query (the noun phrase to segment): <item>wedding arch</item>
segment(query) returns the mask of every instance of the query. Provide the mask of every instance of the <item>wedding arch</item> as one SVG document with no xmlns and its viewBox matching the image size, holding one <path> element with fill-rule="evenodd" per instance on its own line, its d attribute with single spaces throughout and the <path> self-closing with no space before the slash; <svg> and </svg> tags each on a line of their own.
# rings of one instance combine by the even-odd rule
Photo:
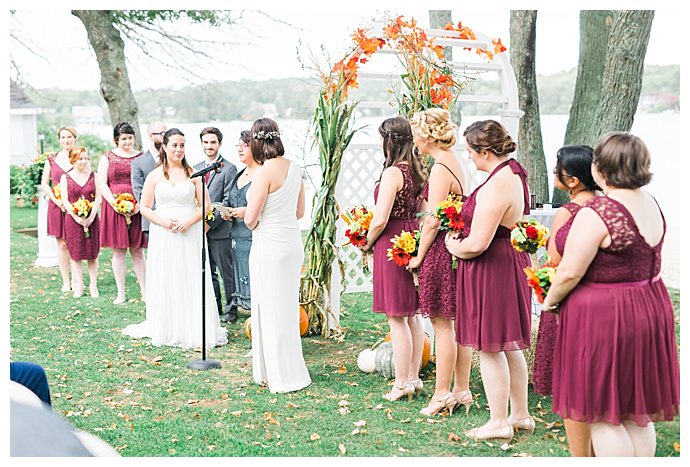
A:
<svg viewBox="0 0 690 467">
<path fill-rule="evenodd" d="M 319 73 L 325 85 L 313 122 L 324 176 L 330 172 L 332 187 L 325 187 L 328 182 L 325 176 L 314 202 L 314 219 L 304 253 L 308 263 L 327 257 L 324 252 L 332 253 L 333 259 L 330 265 L 321 265 L 321 282 L 309 274 L 316 269 L 307 264 L 307 272 L 302 282 L 302 301 L 309 311 L 313 332 L 325 335 L 339 327 L 341 293 L 372 291 L 371 273 L 363 270 L 359 250 L 350 245 L 342 246 L 347 225 L 337 215 L 321 220 L 322 225 L 319 229 L 317 216 L 328 216 L 327 210 L 316 212 L 329 202 L 339 211 L 358 205 L 374 206 L 373 191 L 383 164 L 383 155 L 376 131 L 370 131 L 370 140 L 350 143 L 355 131 L 352 127 L 355 106 L 361 111 L 377 109 L 385 114 L 380 120 L 402 113 L 400 99 L 396 107 L 386 100 L 348 103 L 347 91 L 361 81 L 386 80 L 402 88 L 405 75 L 411 71 L 401 67 L 406 60 L 397 60 L 398 67 L 387 66 L 385 70 L 377 69 L 375 57 L 394 56 L 399 58 L 400 50 L 390 46 L 390 42 L 382 39 L 396 36 L 389 29 L 402 21 L 400 16 L 394 20 L 382 21 L 373 26 L 373 34 L 367 37 L 361 27 L 352 35 L 357 47 L 333 67 L 330 75 Z M 445 63 L 456 73 L 472 76 L 474 81 L 493 73 L 499 83 L 500 93 L 489 95 L 471 94 L 464 89 L 451 97 L 459 103 L 477 102 L 495 104 L 497 117 L 513 136 L 518 134 L 519 119 L 524 113 L 519 109 L 516 79 L 508 57 L 500 41 L 473 31 L 459 23 L 456 27 L 449 25 L 444 29 L 420 29 L 413 19 L 407 25 L 413 24 L 420 41 L 428 38 L 429 43 L 452 49 L 454 58 L 460 55 L 462 59 Z M 341 140 L 341 146 L 334 148 L 337 137 L 330 140 L 324 135 L 326 128 L 335 129 Z M 341 120 L 329 121 L 328 110 L 342 113 Z M 470 162 L 472 174 L 477 182 L 482 177 Z M 323 160 L 340 149 L 340 155 L 333 154 L 331 167 Z M 456 148 L 463 154 L 465 148 L 460 142 Z M 444 99 L 436 92 L 437 101 Z M 344 91 L 344 96 L 339 91 L 338 84 Z M 318 233 L 325 236 L 319 240 Z"/>
</svg>

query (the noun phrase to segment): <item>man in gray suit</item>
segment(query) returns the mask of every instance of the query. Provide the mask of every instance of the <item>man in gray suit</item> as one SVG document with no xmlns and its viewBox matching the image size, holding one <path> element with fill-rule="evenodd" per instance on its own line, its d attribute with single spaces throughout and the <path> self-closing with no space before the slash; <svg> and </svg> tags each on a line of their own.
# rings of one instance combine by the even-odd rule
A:
<svg viewBox="0 0 690 467">
<path fill-rule="evenodd" d="M 207 239 L 212 280 L 219 314 L 222 314 L 222 321 L 233 323 L 238 319 L 237 308 L 231 305 L 234 291 L 234 283 L 230 241 L 231 223 L 222 219 L 218 211 L 214 210 L 214 220 L 208 222 Z M 221 166 L 217 172 L 211 171 L 204 176 L 208 189 L 209 196 L 212 203 L 218 202 L 229 206 L 231 184 L 237 174 L 237 169 L 234 164 L 222 158 L 219 153 L 223 136 L 219 129 L 212 127 L 207 127 L 201 131 L 200 136 L 202 147 L 206 155 L 206 162 L 201 162 L 193 167 L 197 171 L 217 161 L 221 162 Z M 226 306 L 222 307 L 220 286 L 217 269 L 220 269 L 224 288 Z"/>
<path fill-rule="evenodd" d="M 155 168 L 159 161 L 159 152 L 162 145 L 163 136 L 167 129 L 166 125 L 161 122 L 152 122 L 147 126 L 147 131 L 150 142 L 149 148 L 144 155 L 136 158 L 132 161 L 131 168 L 131 181 L 134 198 L 139 202 L 146 176 Z M 142 230 L 147 237 L 150 224 L 149 220 L 142 216 Z"/>
</svg>

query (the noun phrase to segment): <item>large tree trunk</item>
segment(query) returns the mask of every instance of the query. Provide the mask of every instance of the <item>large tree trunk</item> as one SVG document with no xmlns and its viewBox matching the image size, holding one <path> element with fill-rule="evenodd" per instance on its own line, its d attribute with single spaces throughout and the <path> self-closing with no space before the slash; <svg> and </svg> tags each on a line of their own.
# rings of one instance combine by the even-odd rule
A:
<svg viewBox="0 0 690 467">
<path fill-rule="evenodd" d="M 593 141 L 590 135 L 600 103 L 602 92 L 601 83 L 607 63 L 607 50 L 613 24 L 614 12 L 607 10 L 581 10 L 580 15 L 580 35 L 578 69 L 573 100 L 570 110 L 569 118 L 564 139 L 564 144 L 584 144 L 592 146 L 596 140 L 596 136 Z M 563 203 L 568 201 L 568 194 L 554 187 L 553 194 L 553 203 Z"/>
<path fill-rule="evenodd" d="M 547 172 L 540 123 L 539 104 L 536 78 L 535 59 L 536 27 L 537 10 L 511 10 L 510 17 L 510 58 L 515 74 L 518 87 L 519 108 L 525 112 L 524 116 L 520 119 L 518 139 L 518 159 L 528 172 L 528 180 L 531 193 L 535 194 L 538 202 L 547 203 L 549 199 Z"/>
<path fill-rule="evenodd" d="M 632 127 L 641 92 L 645 57 L 650 35 L 654 12 L 649 10 L 626 10 L 616 12 L 607 51 L 606 58 L 607 65 L 602 78 L 601 95 L 600 105 L 598 106 L 596 119 L 590 129 L 589 140 L 594 142 L 603 134 L 610 131 L 629 131 Z"/>
<path fill-rule="evenodd" d="M 139 129 L 138 108 L 131 87 L 128 75 L 125 58 L 124 43 L 119 31 L 114 27 L 108 10 L 72 10 L 72 14 L 81 20 L 87 32 L 89 42 L 95 53 L 101 74 L 100 91 L 108 107 L 112 124 L 125 121 L 131 124 L 135 129 Z M 137 131 L 136 138 L 137 145 L 141 148 L 141 136 Z"/>
</svg>

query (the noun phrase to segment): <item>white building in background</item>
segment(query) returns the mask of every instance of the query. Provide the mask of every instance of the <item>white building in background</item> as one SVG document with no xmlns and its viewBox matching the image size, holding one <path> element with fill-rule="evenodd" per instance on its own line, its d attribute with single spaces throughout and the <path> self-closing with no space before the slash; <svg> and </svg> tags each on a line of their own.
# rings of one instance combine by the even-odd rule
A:
<svg viewBox="0 0 690 467">
<path fill-rule="evenodd" d="M 97 105 L 90 105 L 88 106 L 73 106 L 71 109 L 74 125 L 78 132 L 82 134 L 98 134 L 98 129 L 107 123 L 103 109 Z"/>
<path fill-rule="evenodd" d="M 27 165 L 35 158 L 39 151 L 39 147 L 37 137 L 37 116 L 39 109 L 29 98 L 19 84 L 10 79 L 10 158 L 9 163 L 16 165 Z"/>
</svg>

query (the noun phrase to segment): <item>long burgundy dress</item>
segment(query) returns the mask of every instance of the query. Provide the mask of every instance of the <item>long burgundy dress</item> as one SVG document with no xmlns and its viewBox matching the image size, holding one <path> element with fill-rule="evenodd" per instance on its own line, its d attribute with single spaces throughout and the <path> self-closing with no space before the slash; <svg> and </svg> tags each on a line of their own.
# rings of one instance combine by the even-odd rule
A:
<svg viewBox="0 0 690 467">
<path fill-rule="evenodd" d="M 558 325 L 558 315 L 550 312 L 541 312 L 539 320 L 539 325 L 532 372 L 532 380 L 534 392 L 545 396 L 551 395 L 552 389 L 552 376 L 553 354 Z M 570 212 L 571 216 L 561 227 L 557 232 L 555 237 L 549 237 L 548 242 L 555 242 L 556 249 L 562 257 L 566 239 L 576 213 L 581 209 L 581 205 L 569 202 L 561 206 Z M 556 238 L 561 238 L 561 241 L 556 241 Z"/>
<path fill-rule="evenodd" d="M 387 249 L 391 247 L 391 239 L 403 230 L 411 232 L 419 228 L 419 224 L 416 215 L 419 210 L 421 199 L 417 194 L 420 188 L 413 182 L 412 174 L 407 164 L 399 163 L 394 165 L 401 170 L 404 181 L 403 187 L 396 194 L 388 222 L 373 246 L 373 312 L 384 313 L 388 316 L 403 317 L 412 317 L 419 308 L 419 301 L 412 274 L 404 267 L 398 266 L 387 258 Z M 379 186 L 377 183 L 374 193 L 374 200 L 378 199 Z"/>
<path fill-rule="evenodd" d="M 680 381 L 673 308 L 667 288 L 660 277 L 662 238 L 658 245 L 650 246 L 641 235 L 630 212 L 616 200 L 604 196 L 591 198 L 582 206 L 593 209 L 605 223 L 611 238 L 611 245 L 599 250 L 581 281 L 562 302 L 559 308 L 560 321 L 554 350 L 552 410 L 563 418 L 589 423 L 604 422 L 616 425 L 627 419 L 645 427 L 650 421 L 670 421 L 679 413 Z M 565 242 L 565 235 L 556 237 L 557 244 Z M 664 219 L 664 237 L 667 226 Z"/>
<path fill-rule="evenodd" d="M 128 227 L 124 216 L 115 212 L 108 202 L 104 202 L 101 213 L 100 246 L 104 247 L 121 249 L 147 247 L 147 239 L 142 230 L 141 222 L 142 218 L 140 212 L 131 217 L 131 223 Z M 143 152 L 130 158 L 123 158 L 109 150 L 104 156 L 110 161 L 107 176 L 107 183 L 115 199 L 121 193 L 133 193 L 131 183 L 131 163 L 135 158 L 143 155 Z"/>
<path fill-rule="evenodd" d="M 48 201 L 47 218 L 47 235 L 55 237 L 59 239 L 64 239 L 65 235 L 64 227 L 65 215 L 61 208 L 52 202 L 49 197 Z M 63 170 L 56 161 L 57 153 L 47 155 L 47 159 L 50 164 L 51 187 L 59 186 L 59 183 L 62 175 L 70 171 L 71 167 L 66 171 Z"/>
<path fill-rule="evenodd" d="M 531 263 L 527 252 L 518 252 L 510 245 L 510 228 L 499 225 L 492 241 L 487 249 L 477 257 L 467 260 L 458 259 L 457 280 L 456 290 L 463 292 L 457 295 L 457 302 L 455 326 L 456 340 L 459 344 L 472 347 L 476 350 L 489 352 L 512 351 L 530 347 L 531 315 L 531 293 L 523 271 Z M 527 186 L 527 172 L 516 160 L 511 158 L 498 165 L 483 184 L 471 194 L 463 205 L 461 213 L 465 226 L 463 230 L 463 239 L 469 236 L 476 203 L 476 197 L 486 183 L 499 171 L 507 166 L 521 178 L 524 194 L 525 214 L 529 214 L 529 192 Z"/>
<path fill-rule="evenodd" d="M 445 238 L 446 232 L 439 230 L 434 241 L 425 256 L 419 268 L 419 295 L 420 309 L 422 316 L 431 318 L 440 317 L 450 320 L 454 320 L 456 315 L 456 271 L 452 267 L 452 256 L 445 245 Z M 427 181 L 423 194 L 424 198 L 428 201 L 429 185 Z M 447 169 L 456 179 L 462 188 L 462 185 L 453 172 L 445 165 L 438 163 Z M 461 199 L 465 201 L 465 196 L 460 192 Z M 429 206 L 430 211 L 436 208 Z"/>
<path fill-rule="evenodd" d="M 66 215 L 65 222 L 65 237 L 68 250 L 73 261 L 92 260 L 97 258 L 100 250 L 99 233 L 99 218 L 97 215 L 89 228 L 89 237 L 86 239 L 84 228 L 73 219 L 70 215 Z M 89 201 L 94 202 L 96 193 L 95 177 L 93 171 L 82 188 L 72 177 L 66 176 L 70 203 L 74 203 L 82 197 Z"/>
</svg>

